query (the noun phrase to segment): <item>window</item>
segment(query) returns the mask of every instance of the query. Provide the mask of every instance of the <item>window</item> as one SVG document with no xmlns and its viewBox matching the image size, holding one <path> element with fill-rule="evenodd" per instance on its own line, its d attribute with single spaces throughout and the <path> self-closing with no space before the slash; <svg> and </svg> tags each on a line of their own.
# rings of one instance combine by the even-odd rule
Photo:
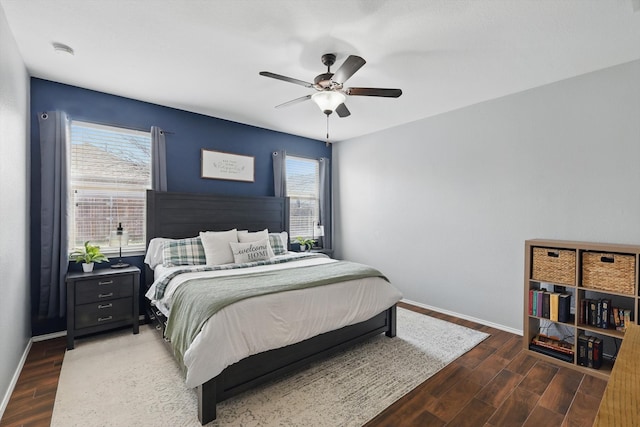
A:
<svg viewBox="0 0 640 427">
<path fill-rule="evenodd" d="M 151 188 L 151 133 L 72 120 L 70 134 L 70 194 L 69 249 L 80 247 L 87 241 L 100 246 L 103 252 L 111 252 L 119 248 L 109 246 L 109 236 L 111 231 L 115 231 L 120 222 L 129 236 L 128 246 L 123 251 L 139 251 L 145 249 L 146 190 Z"/>
<path fill-rule="evenodd" d="M 314 238 L 314 227 L 319 221 L 319 161 L 314 159 L 310 159 L 286 155 L 286 183 L 287 195 L 290 199 L 290 234 L 292 238 L 300 237 L 309 238 Z"/>
</svg>

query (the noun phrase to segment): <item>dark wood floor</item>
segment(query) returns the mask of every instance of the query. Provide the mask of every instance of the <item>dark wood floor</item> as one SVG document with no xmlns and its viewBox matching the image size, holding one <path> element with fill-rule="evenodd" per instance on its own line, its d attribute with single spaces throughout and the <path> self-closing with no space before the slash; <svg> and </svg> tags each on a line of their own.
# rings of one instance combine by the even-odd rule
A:
<svg viewBox="0 0 640 427">
<path fill-rule="evenodd" d="M 66 347 L 66 338 L 62 337 L 45 341 L 33 342 L 24 366 L 6 409 L 0 422 L 0 426 L 26 426 L 32 427 L 41 426 L 49 426 L 52 414 L 59 376 Z"/>
<path fill-rule="evenodd" d="M 409 309 L 491 334 L 489 338 L 433 376 L 368 423 L 366 427 L 391 426 L 546 426 L 591 426 L 593 422 L 606 385 L 605 381 L 545 362 L 523 352 L 521 337 L 516 335 L 450 316 L 404 304 L 399 305 Z M 66 342 L 64 338 L 33 343 L 27 360 L 3 417 L 0 421 L 0 427 L 30 427 L 49 426 Z"/>
</svg>

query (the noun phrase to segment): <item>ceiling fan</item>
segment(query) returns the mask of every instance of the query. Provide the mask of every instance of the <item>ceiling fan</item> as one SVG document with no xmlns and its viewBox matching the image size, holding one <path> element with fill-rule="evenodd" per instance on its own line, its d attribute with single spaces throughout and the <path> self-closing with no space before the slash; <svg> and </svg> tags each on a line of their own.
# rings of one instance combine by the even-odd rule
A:
<svg viewBox="0 0 640 427">
<path fill-rule="evenodd" d="M 313 83 L 265 71 L 259 72 L 260 75 L 300 85 L 309 88 L 313 88 L 317 92 L 278 105 L 274 108 L 279 108 L 291 105 L 311 99 L 316 103 L 322 112 L 328 116 L 335 111 L 339 117 L 346 117 L 351 114 L 345 104 L 346 96 L 370 96 L 398 98 L 402 93 L 402 89 L 396 89 L 352 87 L 344 87 L 344 83 L 367 62 L 359 56 L 350 55 L 335 73 L 331 73 L 330 67 L 335 63 L 336 58 L 335 54 L 328 53 L 321 56 L 322 63 L 327 67 L 327 72 L 316 76 Z"/>
</svg>

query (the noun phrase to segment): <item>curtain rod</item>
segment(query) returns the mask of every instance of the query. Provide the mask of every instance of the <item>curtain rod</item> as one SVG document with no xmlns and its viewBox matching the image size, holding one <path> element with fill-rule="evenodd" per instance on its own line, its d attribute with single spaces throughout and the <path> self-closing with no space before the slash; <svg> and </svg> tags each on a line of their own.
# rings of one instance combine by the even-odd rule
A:
<svg viewBox="0 0 640 427">
<path fill-rule="evenodd" d="M 136 128 L 134 127 L 108 123 L 98 122 L 92 121 L 89 123 L 93 123 L 106 126 L 118 127 L 130 130 L 138 131 L 143 132 L 150 132 L 151 130 L 151 126 L 147 129 Z M 165 134 L 174 134 L 174 132 L 169 131 L 162 129 L 160 130 Z"/>
<path fill-rule="evenodd" d="M 79 121 L 85 121 L 89 123 L 93 123 L 99 125 L 115 127 L 119 127 L 125 129 L 137 131 L 142 132 L 149 132 L 151 131 L 151 127 L 147 129 L 136 128 L 134 127 L 129 126 L 125 126 L 117 124 L 102 122 L 91 120 L 76 120 Z M 174 134 L 174 132 L 169 131 L 162 129 L 163 134 Z"/>
</svg>

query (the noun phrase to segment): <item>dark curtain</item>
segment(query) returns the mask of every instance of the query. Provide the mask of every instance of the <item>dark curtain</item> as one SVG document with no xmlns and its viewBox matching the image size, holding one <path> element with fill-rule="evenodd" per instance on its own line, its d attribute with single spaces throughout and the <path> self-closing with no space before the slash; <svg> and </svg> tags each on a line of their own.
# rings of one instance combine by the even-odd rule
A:
<svg viewBox="0 0 640 427">
<path fill-rule="evenodd" d="M 274 192 L 275 197 L 287 197 L 286 186 L 286 153 L 283 149 L 272 153 L 273 162 L 274 182 Z"/>
<path fill-rule="evenodd" d="M 152 150 L 152 189 L 158 191 L 167 191 L 166 151 L 166 147 L 165 132 L 157 126 L 151 126 Z"/>
<path fill-rule="evenodd" d="M 69 121 L 67 116 L 64 112 L 55 111 L 41 113 L 38 118 L 39 122 L 41 165 L 41 237 L 40 246 L 41 257 L 38 316 L 47 318 L 62 317 L 66 315 L 66 294 L 65 277 L 68 266 L 68 243 L 67 238 L 68 216 L 68 177 L 69 155 L 68 139 L 69 131 Z"/>
<path fill-rule="evenodd" d="M 326 249 L 332 249 L 332 226 L 331 203 L 331 176 L 330 159 L 322 157 L 319 162 L 319 222 L 324 228 L 324 236 L 322 239 L 323 247 Z"/>
</svg>

